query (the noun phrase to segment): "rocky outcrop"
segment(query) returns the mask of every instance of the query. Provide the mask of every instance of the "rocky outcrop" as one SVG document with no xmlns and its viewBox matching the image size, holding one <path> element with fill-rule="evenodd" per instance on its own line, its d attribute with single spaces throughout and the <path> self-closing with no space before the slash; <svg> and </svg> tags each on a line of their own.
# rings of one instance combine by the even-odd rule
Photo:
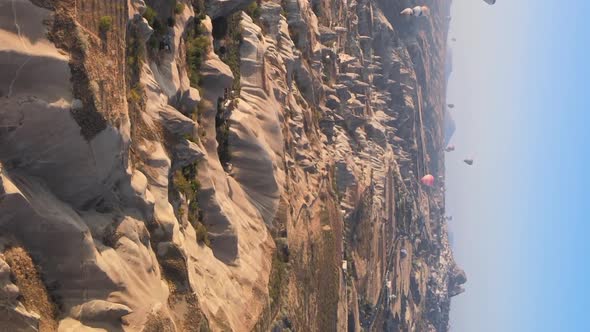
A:
<svg viewBox="0 0 590 332">
<path fill-rule="evenodd" d="M 146 0 L 118 4 L 96 0 L 32 2 L 17 0 L 0 4 L 0 39 L 5 41 L 0 58 L 8 74 L 0 78 L 0 250 L 1 328 L 26 331 L 52 325 L 53 330 L 166 331 L 339 331 L 382 330 L 447 331 L 450 297 L 460 294 L 466 277 L 454 262 L 447 240 L 442 183 L 429 190 L 417 181 L 425 174 L 443 175 L 445 136 L 444 96 L 448 65 L 445 61 L 448 1 L 431 5 L 431 17 L 410 18 L 397 15 L 406 4 L 399 1 L 363 0 L 335 1 L 320 0 L 252 1 L 231 0 L 162 2 Z M 36 278 L 34 284 L 18 283 L 12 248 L 20 248 Z M 31 296 L 23 288 L 44 294 L 42 304 L 26 302 Z"/>
<path fill-rule="evenodd" d="M 458 267 L 454 267 L 452 271 L 450 271 L 449 282 L 449 296 L 453 297 L 458 295 L 464 292 L 466 290 L 461 286 L 467 282 L 467 278 L 465 272 Z"/>
</svg>

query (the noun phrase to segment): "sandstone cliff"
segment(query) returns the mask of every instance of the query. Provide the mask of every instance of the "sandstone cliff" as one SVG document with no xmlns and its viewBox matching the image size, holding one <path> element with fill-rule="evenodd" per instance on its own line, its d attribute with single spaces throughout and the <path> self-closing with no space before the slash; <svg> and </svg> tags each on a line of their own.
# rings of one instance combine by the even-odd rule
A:
<svg viewBox="0 0 590 332">
<path fill-rule="evenodd" d="M 455 265 L 448 243 L 444 212 L 444 176 L 446 56 L 446 32 L 450 1 L 427 0 L 432 16 L 419 18 L 398 16 L 410 2 L 385 0 L 166 0 L 0 0 L 0 285 L 0 331 L 447 331 L 450 297 L 459 294 L 466 275 Z M 420 186 L 419 177 L 429 173 L 439 177 L 435 189 Z"/>
</svg>

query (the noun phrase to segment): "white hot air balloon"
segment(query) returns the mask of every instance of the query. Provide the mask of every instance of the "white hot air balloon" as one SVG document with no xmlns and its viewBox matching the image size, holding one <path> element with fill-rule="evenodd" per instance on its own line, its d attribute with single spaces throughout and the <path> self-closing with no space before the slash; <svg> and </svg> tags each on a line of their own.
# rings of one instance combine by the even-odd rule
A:
<svg viewBox="0 0 590 332">
<path fill-rule="evenodd" d="M 401 13 L 400 11 L 400 15 L 403 15 L 408 16 L 413 15 L 413 11 L 412 8 L 408 8 L 404 9 Z"/>
</svg>

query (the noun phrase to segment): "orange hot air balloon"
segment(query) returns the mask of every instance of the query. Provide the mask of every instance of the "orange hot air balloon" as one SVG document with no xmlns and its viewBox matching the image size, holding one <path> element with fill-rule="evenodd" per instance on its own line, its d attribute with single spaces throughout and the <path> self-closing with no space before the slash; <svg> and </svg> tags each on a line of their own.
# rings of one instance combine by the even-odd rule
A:
<svg viewBox="0 0 590 332">
<path fill-rule="evenodd" d="M 421 182 L 423 184 L 427 186 L 432 187 L 434 184 L 434 180 L 435 182 L 434 176 L 430 174 L 429 174 L 422 177 Z"/>
</svg>

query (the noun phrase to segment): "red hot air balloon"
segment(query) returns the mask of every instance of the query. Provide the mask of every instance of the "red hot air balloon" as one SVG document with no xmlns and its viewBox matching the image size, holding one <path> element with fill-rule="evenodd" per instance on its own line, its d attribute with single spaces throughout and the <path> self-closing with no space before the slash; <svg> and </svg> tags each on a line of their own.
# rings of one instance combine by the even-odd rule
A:
<svg viewBox="0 0 590 332">
<path fill-rule="evenodd" d="M 435 180 L 433 175 L 428 174 L 423 177 L 422 176 L 421 183 L 427 186 L 431 187 L 435 184 L 434 183 Z"/>
</svg>

